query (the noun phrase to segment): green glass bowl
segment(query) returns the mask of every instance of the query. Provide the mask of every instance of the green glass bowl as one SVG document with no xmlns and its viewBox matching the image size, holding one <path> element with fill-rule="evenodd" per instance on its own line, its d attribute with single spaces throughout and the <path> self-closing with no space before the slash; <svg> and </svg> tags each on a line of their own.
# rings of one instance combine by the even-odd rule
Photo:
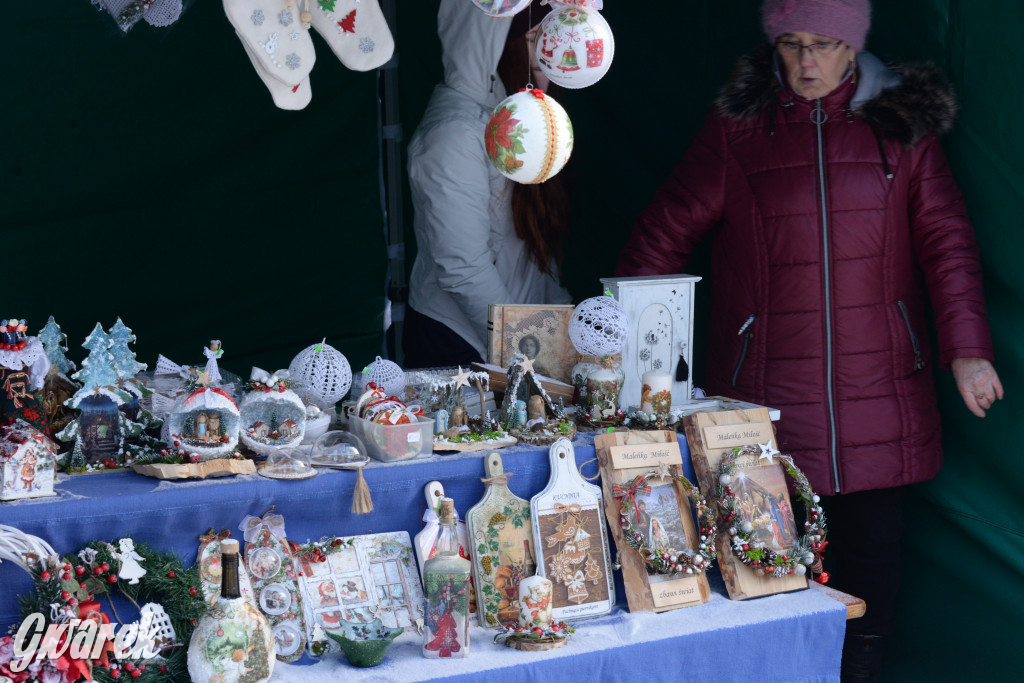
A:
<svg viewBox="0 0 1024 683">
<path fill-rule="evenodd" d="M 383 660 L 387 650 L 397 636 L 404 632 L 404 628 L 394 628 L 385 627 L 380 619 L 376 619 L 368 623 L 340 621 L 341 633 L 329 632 L 325 634 L 338 644 L 351 664 L 358 667 L 373 667 L 379 665 Z"/>
</svg>

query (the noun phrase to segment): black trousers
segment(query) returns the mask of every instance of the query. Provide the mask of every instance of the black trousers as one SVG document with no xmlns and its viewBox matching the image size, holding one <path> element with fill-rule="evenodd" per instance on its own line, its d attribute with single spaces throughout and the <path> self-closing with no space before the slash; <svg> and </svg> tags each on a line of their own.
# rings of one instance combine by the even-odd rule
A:
<svg viewBox="0 0 1024 683">
<path fill-rule="evenodd" d="M 402 343 L 405 358 L 404 365 L 409 368 L 453 367 L 460 365 L 467 369 L 471 362 L 484 362 L 475 348 L 459 335 L 444 324 L 422 314 L 407 306 Z"/>
<path fill-rule="evenodd" d="M 896 626 L 896 607 L 901 571 L 901 543 L 904 532 L 903 504 L 904 488 L 897 487 L 831 496 L 825 501 L 829 544 L 825 556 L 830 558 L 832 577 L 828 585 L 865 600 L 866 612 L 864 617 L 847 622 L 847 635 L 868 635 L 893 636 Z"/>
</svg>

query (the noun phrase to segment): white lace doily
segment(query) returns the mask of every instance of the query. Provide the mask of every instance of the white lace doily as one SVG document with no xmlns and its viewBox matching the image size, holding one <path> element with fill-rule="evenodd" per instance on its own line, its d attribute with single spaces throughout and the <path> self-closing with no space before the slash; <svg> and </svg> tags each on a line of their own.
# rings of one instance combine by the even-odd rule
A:
<svg viewBox="0 0 1024 683">
<path fill-rule="evenodd" d="M 41 389 L 50 366 L 44 347 L 37 337 L 25 337 L 26 344 L 25 348 L 20 350 L 0 350 L 0 366 L 16 370 L 28 368 L 30 376 L 30 390 L 35 391 Z"/>
<path fill-rule="evenodd" d="M 132 28 L 138 21 L 143 19 L 149 24 L 156 27 L 163 27 L 168 26 L 178 20 L 182 10 L 182 0 L 154 0 L 147 8 L 145 3 L 140 0 L 92 0 L 92 4 L 100 10 L 105 11 L 112 17 L 122 31 L 126 32 Z"/>
<path fill-rule="evenodd" d="M 584 300 L 574 309 L 568 325 L 568 331 L 571 342 L 579 353 L 586 356 L 593 355 L 597 356 L 620 353 L 625 345 L 629 329 L 628 317 L 620 303 L 610 296 L 603 295 Z"/>
<path fill-rule="evenodd" d="M 322 410 L 331 407 L 345 396 L 352 383 L 352 374 L 350 364 L 341 352 L 323 341 L 306 348 L 295 357 L 289 367 L 289 375 L 299 386 L 296 391 L 309 402 L 316 403 Z"/>
<path fill-rule="evenodd" d="M 406 383 L 404 372 L 398 364 L 377 356 L 375 360 L 364 370 L 363 383 L 364 388 L 369 382 L 374 382 L 386 392 L 387 396 L 395 396 L 404 400 Z"/>
</svg>

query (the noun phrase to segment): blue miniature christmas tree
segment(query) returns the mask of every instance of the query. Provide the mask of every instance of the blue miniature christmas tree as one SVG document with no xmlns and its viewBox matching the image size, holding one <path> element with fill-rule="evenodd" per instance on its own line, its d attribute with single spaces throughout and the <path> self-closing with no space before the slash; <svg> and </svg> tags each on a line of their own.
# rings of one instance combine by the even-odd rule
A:
<svg viewBox="0 0 1024 683">
<path fill-rule="evenodd" d="M 68 350 L 67 343 L 67 335 L 63 333 L 51 314 L 47 323 L 40 331 L 38 336 L 44 347 L 51 366 L 66 376 L 78 368 L 76 364 L 68 359 L 64 354 Z"/>
<path fill-rule="evenodd" d="M 70 400 L 71 407 L 77 407 L 80 401 L 87 396 L 95 393 L 103 387 L 115 387 L 118 379 L 118 375 L 113 366 L 113 357 L 109 351 L 110 341 L 108 336 L 103 330 L 101 325 L 97 323 L 94 329 L 86 339 L 82 346 L 90 351 L 89 356 L 82 360 L 82 368 L 74 374 L 73 378 L 81 383 L 82 387 Z M 108 388 L 107 395 L 115 394 L 115 390 Z"/>
<path fill-rule="evenodd" d="M 137 362 L 135 354 L 128 346 L 136 341 L 136 337 L 128 327 L 119 318 L 109 331 L 110 351 L 114 371 L 119 379 L 123 381 L 134 378 L 138 372 L 145 371 L 148 365 Z"/>
</svg>

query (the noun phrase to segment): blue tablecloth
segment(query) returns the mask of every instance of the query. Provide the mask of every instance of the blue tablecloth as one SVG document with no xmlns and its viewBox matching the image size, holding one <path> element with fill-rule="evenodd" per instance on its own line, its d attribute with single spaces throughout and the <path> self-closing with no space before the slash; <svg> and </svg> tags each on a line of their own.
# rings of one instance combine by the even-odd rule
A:
<svg viewBox="0 0 1024 683">
<path fill-rule="evenodd" d="M 46 540 L 60 553 L 76 552 L 90 540 L 114 540 L 127 536 L 179 554 L 187 566 L 195 561 L 199 534 L 210 528 L 235 530 L 246 515 L 261 515 L 272 506 L 285 517 L 288 538 L 301 542 L 327 535 L 345 536 L 405 529 L 413 536 L 420 530 L 426 483 L 437 478 L 463 514 L 483 496 L 483 453 L 427 456 L 402 463 L 371 463 L 364 472 L 374 500 L 374 512 L 355 516 L 350 509 L 356 473 L 324 470 L 318 477 L 300 481 L 277 481 L 253 475 L 194 482 L 160 482 L 129 471 L 58 478 L 56 497 L 0 503 L 1 521 Z M 600 642 L 581 637 L 570 647 L 542 657 L 500 648 L 521 657 L 511 660 L 486 657 L 491 666 L 511 666 L 518 662 L 546 662 L 531 675 L 521 671 L 524 680 L 531 676 L 569 680 L 624 675 L 644 663 L 665 674 L 644 678 L 736 680 L 769 676 L 783 680 L 837 680 L 845 618 L 844 607 L 812 590 L 737 604 L 721 597 L 721 585 L 710 604 L 659 615 L 629 615 L 621 611 L 603 619 Z M 548 449 L 518 446 L 500 450 L 506 471 L 514 473 L 508 485 L 515 494 L 528 499 L 543 489 L 549 478 Z M 16 596 L 32 589 L 26 573 L 7 563 L 0 565 L 0 630 L 18 621 Z M 426 678 L 473 673 L 484 668 L 483 658 L 473 657 L 449 668 L 424 667 L 422 660 L 384 680 L 408 680 L 410 675 Z M 594 458 L 593 435 L 581 434 L 574 443 L 578 466 Z M 680 435 L 686 477 L 694 480 L 685 439 Z M 404 636 L 395 653 L 419 646 Z M 596 461 L 583 466 L 584 476 L 597 475 Z M 294 667 L 283 667 L 275 679 L 285 680 Z M 620 608 L 625 609 L 625 597 L 618 579 Z M 712 658 L 700 655 L 709 649 L 720 653 Z M 337 671 L 322 680 L 337 680 Z M 554 676 L 559 666 L 567 676 Z M 326 670 L 321 663 L 309 672 Z"/>
</svg>

